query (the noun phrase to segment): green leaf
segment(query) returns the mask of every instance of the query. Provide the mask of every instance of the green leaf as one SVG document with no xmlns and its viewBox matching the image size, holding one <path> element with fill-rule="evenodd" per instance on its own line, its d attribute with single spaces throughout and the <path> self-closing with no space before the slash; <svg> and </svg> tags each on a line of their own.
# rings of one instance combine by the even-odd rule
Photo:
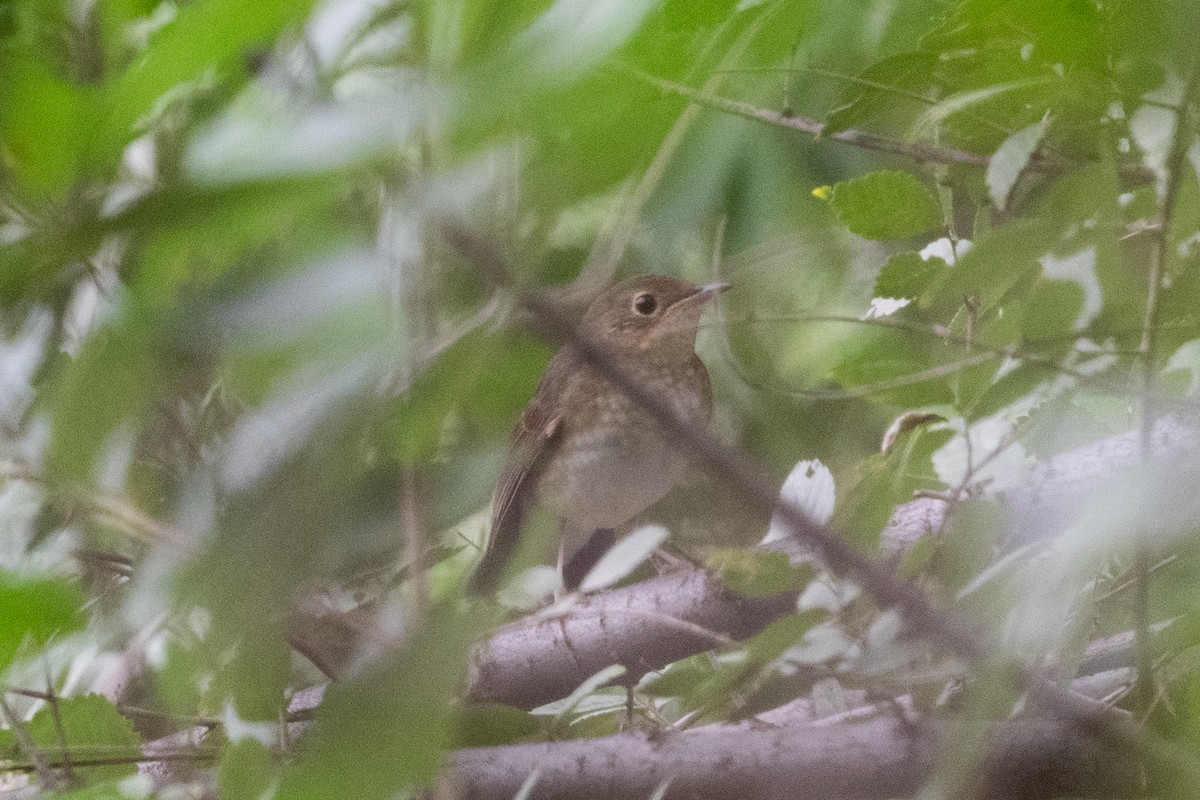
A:
<svg viewBox="0 0 1200 800">
<path fill-rule="evenodd" d="M 766 664 L 778 658 L 794 645 L 812 628 L 817 624 L 828 619 L 829 613 L 824 609 L 813 609 L 785 615 L 771 622 L 765 629 L 747 641 L 746 647 L 752 661 L 758 664 Z"/>
<path fill-rule="evenodd" d="M 772 663 L 802 639 L 808 631 L 828 617 L 828 612 L 822 608 L 796 613 L 787 614 L 772 621 L 766 628 L 744 643 L 744 657 L 719 665 L 719 669 L 711 678 L 699 684 L 687 695 L 689 703 L 695 706 L 706 707 L 729 703 L 735 696 L 753 693 L 755 686 L 772 677 L 776 671 L 771 668 Z"/>
<path fill-rule="evenodd" d="M 165 93 L 193 81 L 200 81 L 208 70 L 214 69 L 218 81 L 245 73 L 247 60 L 255 47 L 269 45 L 286 27 L 303 21 L 313 5 L 313 0 L 266 0 L 251 4 L 236 0 L 203 0 L 181 6 L 175 18 L 152 36 L 147 51 L 127 68 L 111 87 L 109 110 L 102 147 L 119 149 L 133 136 L 136 124 L 143 119 Z"/>
<path fill-rule="evenodd" d="M 88 137 L 90 124 L 84 95 L 70 83 L 54 75 L 39 59 L 0 49 L 0 73 L 6 76 L 0 83 L 0 138 L 11 174 L 21 186 L 38 195 L 60 195 L 78 178 L 81 151 Z"/>
<path fill-rule="evenodd" d="M 890 355 L 878 344 L 855 354 L 836 366 L 830 376 L 847 388 L 863 392 L 869 391 L 871 395 L 901 406 L 924 406 L 952 402 L 953 396 L 945 375 L 930 373 L 931 365 L 918 359 L 912 349 L 900 349 Z"/>
<path fill-rule="evenodd" d="M 391 454 L 402 462 L 420 461 L 437 455 L 446 440 L 446 421 L 457 414 L 480 428 L 483 433 L 501 434 L 508 431 L 533 392 L 549 356 L 546 345 L 524 334 L 498 334 L 484 329 L 467 334 L 447 348 L 417 377 L 408 391 L 394 401 L 383 423 L 382 437 L 391 447 Z"/>
<path fill-rule="evenodd" d="M 1053 368 L 1043 362 L 1024 362 L 1010 370 L 983 391 L 970 405 L 969 412 L 970 419 L 977 419 L 993 415 L 1042 387 L 1049 381 L 1053 373 Z"/>
<path fill-rule="evenodd" d="M 1076 322 L 1084 303 L 1084 288 L 1076 281 L 1039 279 L 1035 285 L 1033 292 L 1025 304 L 1023 326 L 1023 336 L 1033 342 L 1062 337 L 1076 330 Z M 1065 339 L 1064 346 L 1070 346 L 1070 339 Z"/>
<path fill-rule="evenodd" d="M 91 335 L 75 360 L 64 364 L 50 391 L 52 423 L 47 465 L 56 476 L 70 480 L 86 481 L 91 478 L 101 449 L 118 426 L 124 422 L 138 417 L 162 386 L 162 365 L 158 357 L 159 334 L 137 312 L 128 312 L 123 319 L 102 328 Z"/>
<path fill-rule="evenodd" d="M 904 119 L 925 108 L 927 104 L 923 99 L 936 85 L 939 64 L 938 53 L 927 50 L 919 50 L 890 56 L 877 62 L 850 82 L 838 106 L 827 115 L 822 137 L 826 137 L 844 129 L 861 126 L 864 122 L 879 120 L 896 127 L 903 127 Z"/>
<path fill-rule="evenodd" d="M 890 257 L 881 270 L 876 280 L 872 296 L 880 298 L 906 298 L 916 300 L 933 286 L 948 267 L 947 263 L 939 257 L 923 258 L 916 252 L 909 251 L 896 254 Z"/>
<path fill-rule="evenodd" d="M 28 641 L 37 646 L 44 646 L 54 637 L 80 630 L 87 619 L 81 611 L 85 600 L 77 586 L 64 580 L 46 579 L 23 579 L 10 572 L 0 572 L 0 674 L 10 664 L 24 642 Z"/>
<path fill-rule="evenodd" d="M 264 796 L 274 777 L 277 770 L 276 759 L 268 749 L 257 740 L 248 738 L 236 743 L 230 743 L 224 749 L 218 771 L 217 782 L 219 796 L 231 800 L 256 800 Z"/>
<path fill-rule="evenodd" d="M 1012 343 L 1019 331 L 1004 329 L 1013 338 L 981 337 L 980 325 L 994 320 L 1003 314 L 1006 319 L 1013 315 L 1004 312 L 1016 302 L 1010 294 L 1015 286 L 1027 285 L 1033 275 L 1040 275 L 1042 271 L 1040 260 L 1055 244 L 1061 227 L 1065 227 L 1068 223 L 1055 219 L 1038 218 L 1018 221 L 991 230 L 974 240 L 972 248 L 962 255 L 956 265 L 944 273 L 944 278 L 931 296 L 930 310 L 934 315 L 955 318 L 951 326 L 952 332 L 965 336 L 967 317 L 964 308 L 964 298 L 973 298 L 975 309 L 975 332 L 979 340 L 991 346 L 1000 346 Z"/>
<path fill-rule="evenodd" d="M 994 204 L 1003 211 L 1005 207 L 1010 193 L 1046 132 L 1046 122 L 1042 121 L 1016 132 L 1007 138 L 994 153 L 989 162 L 986 174 L 986 179 L 990 196 Z"/>
<path fill-rule="evenodd" d="M 658 673 L 643 680 L 638 690 L 657 697 L 667 697 L 689 695 L 693 693 L 698 686 L 713 679 L 716 671 L 713 659 L 707 653 L 680 660 L 671 664 Z"/>
<path fill-rule="evenodd" d="M 1044 82 L 1039 80 L 1022 80 L 996 84 L 953 94 L 929 108 L 917 122 L 915 128 L 919 135 L 931 134 L 951 116 L 985 104 L 1005 94 L 1026 89 Z"/>
<path fill-rule="evenodd" d="M 936 199 L 920 180 L 908 173 L 896 171 L 880 171 L 835 184 L 830 201 L 842 222 L 854 233 L 865 238 L 882 240 L 903 238 L 928 231 L 941 224 L 940 208 Z"/>
<path fill-rule="evenodd" d="M 468 703 L 463 710 L 463 718 L 455 744 L 456 747 L 478 747 L 510 744 L 536 733 L 541 726 L 537 718 L 521 709 L 506 705 L 491 703 Z"/>
<path fill-rule="evenodd" d="M 440 773 L 445 749 L 451 744 L 458 712 L 453 701 L 467 675 L 468 649 L 477 632 L 474 621 L 452 607 L 432 608 L 419 632 L 408 641 L 405 648 L 357 679 L 331 685 L 318 711 L 316 724 L 300 760 L 284 773 L 277 799 L 353 797 L 369 800 L 395 797 L 400 790 L 428 786 Z"/>
<path fill-rule="evenodd" d="M 787 554 L 775 552 L 762 552 L 738 548 L 717 550 L 707 559 L 707 566 L 716 572 L 723 583 L 732 591 L 751 597 L 767 597 L 801 590 L 812 578 L 812 568 L 807 565 L 793 565 Z"/>
<path fill-rule="evenodd" d="M 57 709 L 48 704 L 40 709 L 26 725 L 26 730 L 35 744 L 53 758 L 54 763 L 61 763 L 63 750 L 79 761 L 90 759 L 127 759 L 127 763 L 105 766 L 77 767 L 78 774 L 89 781 L 110 781 L 120 779 L 136 773 L 141 740 L 130 724 L 107 699 L 97 694 L 59 699 L 56 703 Z M 23 760 L 24 756 L 18 753 L 9 755 Z M 62 730 L 61 738 L 59 731 L 60 722 Z"/>
<path fill-rule="evenodd" d="M 244 281 L 256 273 L 279 269 L 279 265 L 307 262 L 320 255 L 337 249 L 337 231 L 329 218 L 335 199 L 334 179 L 323 175 L 246 182 L 219 186 L 178 185 L 151 194 L 105 223 L 110 231 L 137 234 L 143 243 L 127 283 L 140 303 L 147 308 L 172 307 L 179 303 L 181 290 L 206 288 L 235 267 L 243 268 L 237 278 Z M 288 258 L 294 247 L 295 258 Z"/>
<path fill-rule="evenodd" d="M 953 435 L 939 426 L 919 426 L 903 438 L 901 446 L 892 447 L 887 454 L 877 453 L 858 462 L 843 494 L 843 500 L 835 515 L 832 526 L 865 552 L 874 554 L 879 550 L 881 534 L 897 505 L 911 500 L 915 489 L 936 489 L 944 487 L 933 472 L 931 455 Z M 930 409 L 944 417 L 954 413 L 950 407 L 934 406 Z"/>
</svg>

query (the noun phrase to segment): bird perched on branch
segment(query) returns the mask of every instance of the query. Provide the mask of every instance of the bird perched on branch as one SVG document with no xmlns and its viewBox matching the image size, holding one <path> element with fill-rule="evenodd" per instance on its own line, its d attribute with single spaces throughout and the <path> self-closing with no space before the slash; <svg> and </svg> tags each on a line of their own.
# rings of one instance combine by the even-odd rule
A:
<svg viewBox="0 0 1200 800">
<path fill-rule="evenodd" d="M 683 480 L 687 464 L 686 455 L 672 443 L 650 413 L 590 367 L 585 358 L 568 342 L 553 357 L 515 429 L 506 464 L 494 494 L 492 524 L 483 556 L 470 581 L 469 592 L 486 595 L 496 589 L 519 543 L 522 528 L 535 508 L 546 507 L 559 523 L 558 568 L 566 588 L 574 589 L 615 538 L 617 532 Z M 700 316 L 708 300 L 727 287 L 724 283 L 700 287 L 673 277 L 643 276 L 604 289 L 588 306 L 577 329 L 578 335 L 611 356 L 629 377 L 664 400 L 688 425 L 707 426 L 711 413 L 711 388 L 707 371 L 694 350 Z"/>
</svg>

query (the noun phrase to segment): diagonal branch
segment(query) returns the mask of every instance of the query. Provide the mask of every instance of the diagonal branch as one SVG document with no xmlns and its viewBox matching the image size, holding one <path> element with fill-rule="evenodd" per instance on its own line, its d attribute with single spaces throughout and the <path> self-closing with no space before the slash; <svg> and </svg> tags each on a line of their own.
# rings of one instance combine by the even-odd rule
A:
<svg viewBox="0 0 1200 800">
<path fill-rule="evenodd" d="M 901 156 L 917 162 L 947 165 L 961 165 L 986 168 L 990 162 L 989 156 L 956 148 L 905 141 L 856 129 L 843 129 L 826 135 L 827 124 L 811 118 L 779 112 L 717 95 L 647 73 L 625 65 L 621 71 L 656 88 L 719 111 L 809 134 L 816 139 L 825 138 L 868 150 Z M 1029 162 L 1028 169 L 1046 173 L 1061 173 L 1076 166 L 1075 162 L 1043 153 L 1037 153 Z M 1135 185 L 1145 184 L 1154 178 L 1141 164 L 1123 164 L 1118 169 L 1123 178 Z"/>
<path fill-rule="evenodd" d="M 1194 60 L 1179 106 L 1175 111 L 1174 129 L 1164 166 L 1166 173 L 1158 221 L 1154 234 L 1143 323 L 1139 345 L 1139 355 L 1141 367 L 1139 419 L 1143 459 L 1151 456 L 1151 439 L 1154 420 L 1154 385 L 1158 362 L 1157 343 L 1160 297 L 1167 277 L 1175 210 L 1185 170 L 1191 170 L 1187 163 L 1187 154 L 1195 139 L 1195 132 L 1191 125 L 1191 111 L 1200 90 L 1200 54 Z M 1152 548 L 1147 536 L 1143 535 L 1134 555 L 1134 615 L 1139 643 L 1139 669 L 1136 693 L 1147 712 L 1152 704 L 1155 690 L 1152 666 L 1153 658 L 1149 648 L 1150 569 L 1153 558 Z"/>
<path fill-rule="evenodd" d="M 589 367 L 649 413 L 679 448 L 699 466 L 737 492 L 744 503 L 756 509 L 771 509 L 795 539 L 811 550 L 831 571 L 858 584 L 880 608 L 895 609 L 913 633 L 976 666 L 995 666 L 991 647 L 951 609 L 934 608 L 920 589 L 861 552 L 826 527 L 813 521 L 796 504 L 777 499 L 777 482 L 744 452 L 729 446 L 682 419 L 668 402 L 624 371 L 611 353 L 579 333 L 577 322 L 557 304 L 535 293 L 523 293 L 519 298 L 542 333 L 558 343 L 570 345 Z M 1035 690 L 1039 701 L 1046 709 L 1099 731 L 1116 742 L 1165 760 L 1187 786 L 1200 786 L 1200 766 L 1195 757 L 1157 738 L 1047 682 L 1038 671 L 1020 664 L 1010 664 L 1018 686 L 1024 690 Z M 487 278 L 501 285 L 510 285 L 511 271 L 505 258 L 489 244 L 459 226 L 447 224 L 443 230 L 449 241 Z"/>
</svg>

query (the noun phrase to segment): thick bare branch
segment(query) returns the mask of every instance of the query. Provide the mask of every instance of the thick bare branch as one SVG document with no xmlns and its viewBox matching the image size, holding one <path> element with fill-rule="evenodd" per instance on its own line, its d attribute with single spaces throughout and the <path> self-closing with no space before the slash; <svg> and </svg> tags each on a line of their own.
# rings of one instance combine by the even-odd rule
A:
<svg viewBox="0 0 1200 800">
<path fill-rule="evenodd" d="M 812 723 L 776 726 L 714 726 L 656 737 L 627 734 L 598 739 L 471 749 L 457 752 L 451 762 L 465 797 L 471 800 L 509 800 L 536 770 L 537 780 L 530 797 L 538 800 L 646 797 L 669 781 L 666 797 L 711 800 L 754 798 L 870 799 L 909 796 L 929 777 L 940 752 L 953 737 L 979 737 L 987 750 L 976 788 L 982 797 L 1132 796 L 1142 791 L 1142 771 L 1137 761 L 1078 726 L 1058 721 L 1028 720 L 963 729 L 962 725 L 917 723 L 886 714 L 866 721 L 829 726 Z"/>
<path fill-rule="evenodd" d="M 717 578 L 697 569 L 671 573 L 648 581 L 583 598 L 575 609 L 560 618 L 521 620 L 502 629 L 474 650 L 468 696 L 475 700 L 501 702 L 527 709 L 568 695 L 579 683 L 614 662 L 626 666 L 631 679 L 687 656 L 714 648 L 713 637 L 669 623 L 674 618 L 733 639 L 744 639 L 762 630 L 770 621 L 795 608 L 795 593 L 766 598 L 749 598 L 727 591 Z"/>
</svg>

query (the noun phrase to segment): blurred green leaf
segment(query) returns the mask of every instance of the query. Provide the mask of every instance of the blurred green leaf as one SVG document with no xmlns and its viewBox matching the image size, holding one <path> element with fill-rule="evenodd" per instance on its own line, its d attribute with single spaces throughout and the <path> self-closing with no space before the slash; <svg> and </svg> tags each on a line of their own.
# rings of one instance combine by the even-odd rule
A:
<svg viewBox="0 0 1200 800">
<path fill-rule="evenodd" d="M 1039 259 L 1051 249 L 1059 231 L 1065 224 L 1056 220 L 1040 218 L 1035 220 L 1023 220 L 993 229 L 985 235 L 975 239 L 974 244 L 945 275 L 931 299 L 930 312 L 945 319 L 953 316 L 953 331 L 960 336 L 965 335 L 971 315 L 964 307 L 964 300 L 969 299 L 974 307 L 975 333 L 986 345 L 999 346 L 1015 342 L 1019 330 L 1002 326 L 981 330 L 983 322 L 990 325 L 1004 315 L 1005 305 L 1019 305 L 1017 296 L 1008 295 L 1014 288 L 1026 285 L 1041 269 Z"/>
<path fill-rule="evenodd" d="M 463 716 L 455 746 L 460 747 L 481 747 L 514 743 L 531 736 L 541 729 L 541 725 L 537 719 L 524 710 L 500 704 L 470 703 L 463 710 Z"/>
<path fill-rule="evenodd" d="M 736 699 L 753 695 L 756 688 L 776 674 L 771 668 L 772 663 L 798 642 L 815 625 L 827 618 L 828 612 L 822 609 L 784 615 L 774 620 L 763 630 L 743 644 L 744 656 L 721 665 L 717 672 L 688 695 L 689 704 L 698 707 L 725 706 Z"/>
<path fill-rule="evenodd" d="M 162 340 L 160 332 L 136 309 L 130 307 L 121 318 L 101 327 L 90 336 L 76 359 L 62 364 L 51 389 L 51 414 L 53 423 L 46 466 L 59 478 L 86 482 L 92 479 L 102 447 L 121 424 L 138 419 L 163 387 Z"/>
<path fill-rule="evenodd" d="M 810 565 L 793 565 L 785 553 L 758 552 L 742 549 L 723 549 L 710 554 L 706 565 L 716 572 L 724 584 L 734 592 L 751 597 L 768 597 L 791 591 L 799 591 L 811 580 L 813 572 Z"/>
<path fill-rule="evenodd" d="M 934 358 L 947 359 L 945 348 L 931 351 L 929 340 L 901 331 L 891 331 L 881 328 L 862 338 L 857 347 L 846 346 L 842 350 L 849 351 L 831 372 L 831 377 L 847 389 L 865 392 L 899 406 L 912 407 L 952 402 L 952 392 L 946 378 L 955 374 L 952 358 L 945 367 L 931 363 Z"/>
<path fill-rule="evenodd" d="M 227 744 L 222 754 L 217 776 L 217 785 L 221 797 L 231 800 L 256 800 L 264 795 L 268 790 L 277 770 L 276 757 L 261 743 L 253 739 L 244 739 L 239 742 Z"/>
<path fill-rule="evenodd" d="M 69 634 L 82 628 L 87 619 L 82 612 L 84 598 L 78 586 L 63 579 L 42 579 L 22 578 L 11 572 L 0 571 L 0 672 L 7 668 L 19 651 L 23 643 L 27 642 L 42 648 L 55 637 Z"/>
<path fill-rule="evenodd" d="M 213 70 L 218 81 L 244 75 L 250 62 L 258 55 L 254 49 L 268 46 L 286 27 L 301 24 L 313 6 L 313 0 L 267 0 L 250 5 L 238 0 L 201 0 L 180 8 L 173 19 L 153 34 L 145 53 L 125 69 L 109 86 L 109 108 L 100 145 L 115 151 L 124 145 L 169 90 L 178 92 L 185 84 L 204 80 L 208 71 Z"/>
<path fill-rule="evenodd" d="M 969 111 L 979 111 L 978 107 L 985 105 L 994 99 L 1009 93 L 1017 93 L 1034 86 L 1038 85 L 1039 81 L 1012 81 L 982 87 L 953 94 L 930 106 L 916 123 L 915 128 L 920 133 L 927 133 L 933 131 L 948 118 L 954 115 Z"/>
<path fill-rule="evenodd" d="M 934 285 L 948 267 L 944 260 L 935 256 L 925 260 L 918 252 L 901 252 L 890 257 L 877 276 L 873 293 L 876 298 L 901 298 L 918 299 Z"/>
<path fill-rule="evenodd" d="M 882 240 L 903 238 L 931 230 L 941 224 L 941 212 L 936 199 L 919 179 L 906 172 L 880 171 L 835 184 L 829 202 L 837 212 L 840 221 L 856 234 L 865 238 Z"/>
<path fill-rule="evenodd" d="M 716 669 L 713 659 L 706 653 L 675 662 L 651 678 L 643 679 L 638 690 L 657 697 L 667 697 L 691 695 L 701 683 L 713 679 Z"/>
<path fill-rule="evenodd" d="M 495 436 L 509 431 L 533 392 L 550 354 L 547 344 L 522 332 L 495 332 L 480 329 L 467 334 L 447 347 L 414 381 L 411 387 L 394 401 L 383 424 L 384 438 L 390 445 L 393 457 L 405 463 L 433 458 L 452 439 L 448 427 L 452 421 L 466 424 L 481 434 Z"/>
<path fill-rule="evenodd" d="M 311 260 L 316 253 L 335 251 L 337 240 L 327 213 L 338 187 L 330 177 L 318 176 L 239 183 L 220 187 L 186 186 L 156 192 L 128 207 L 104 226 L 113 231 L 138 231 L 143 242 L 129 272 L 129 286 L 143 304 L 153 309 L 180 303 L 181 291 L 208 288 L 236 267 L 243 268 L 233 276 L 238 283 L 249 283 L 254 277 L 293 262 Z M 290 258 L 293 246 L 299 252 Z"/>
<path fill-rule="evenodd" d="M 41 750 L 56 754 L 55 763 L 61 763 L 64 751 L 76 760 L 103 759 L 126 760 L 126 762 L 107 766 L 76 767 L 76 773 L 86 781 L 112 781 L 135 774 L 137 770 L 136 760 L 140 755 L 141 740 L 130 724 L 108 700 L 98 695 L 93 694 L 79 697 L 60 698 L 52 705 L 46 704 L 25 725 L 27 734 Z M 24 761 L 25 757 L 10 744 L 7 757 Z"/>
<path fill-rule="evenodd" d="M 320 798 L 351 796 L 367 799 L 393 797 L 398 791 L 428 786 L 441 770 L 444 749 L 451 744 L 459 715 L 451 702 L 466 676 L 467 649 L 475 634 L 471 621 L 449 607 L 432 609 L 421 631 L 410 639 L 403 649 L 358 679 L 331 685 L 317 715 L 316 724 L 301 760 L 284 773 L 277 798 Z"/>
<path fill-rule="evenodd" d="M 928 106 L 927 98 L 939 82 L 940 63 L 937 52 L 922 50 L 891 55 L 872 65 L 855 79 L 851 80 L 838 106 L 829 113 L 821 136 L 829 136 L 838 131 L 861 126 L 865 123 L 879 121 L 893 128 L 904 128 L 906 118 L 914 117 Z"/>
<path fill-rule="evenodd" d="M 1029 395 L 1038 387 L 1044 386 L 1051 378 L 1053 368 L 1042 362 L 1016 363 L 1012 368 L 989 385 L 970 405 L 970 419 L 978 419 L 995 414 L 1012 405 L 1018 400 Z"/>
<path fill-rule="evenodd" d="M 944 486 L 933 471 L 931 457 L 952 435 L 950 431 L 922 426 L 915 429 L 902 440 L 902 446 L 891 448 L 887 454 L 877 453 L 858 462 L 848 480 L 843 479 L 843 499 L 834 516 L 832 526 L 866 552 L 877 552 L 881 535 L 897 505 L 911 500 L 916 489 L 940 489 Z M 954 412 L 950 407 L 936 406 L 932 409 L 944 417 Z"/>
<path fill-rule="evenodd" d="M 82 90 L 55 74 L 39 59 L 27 54 L 0 49 L 0 74 L 7 76 L 0 84 L 0 138 L 5 162 L 17 184 L 39 198 L 61 196 L 82 175 L 81 151 L 89 138 L 91 125 L 89 99 Z"/>
</svg>

